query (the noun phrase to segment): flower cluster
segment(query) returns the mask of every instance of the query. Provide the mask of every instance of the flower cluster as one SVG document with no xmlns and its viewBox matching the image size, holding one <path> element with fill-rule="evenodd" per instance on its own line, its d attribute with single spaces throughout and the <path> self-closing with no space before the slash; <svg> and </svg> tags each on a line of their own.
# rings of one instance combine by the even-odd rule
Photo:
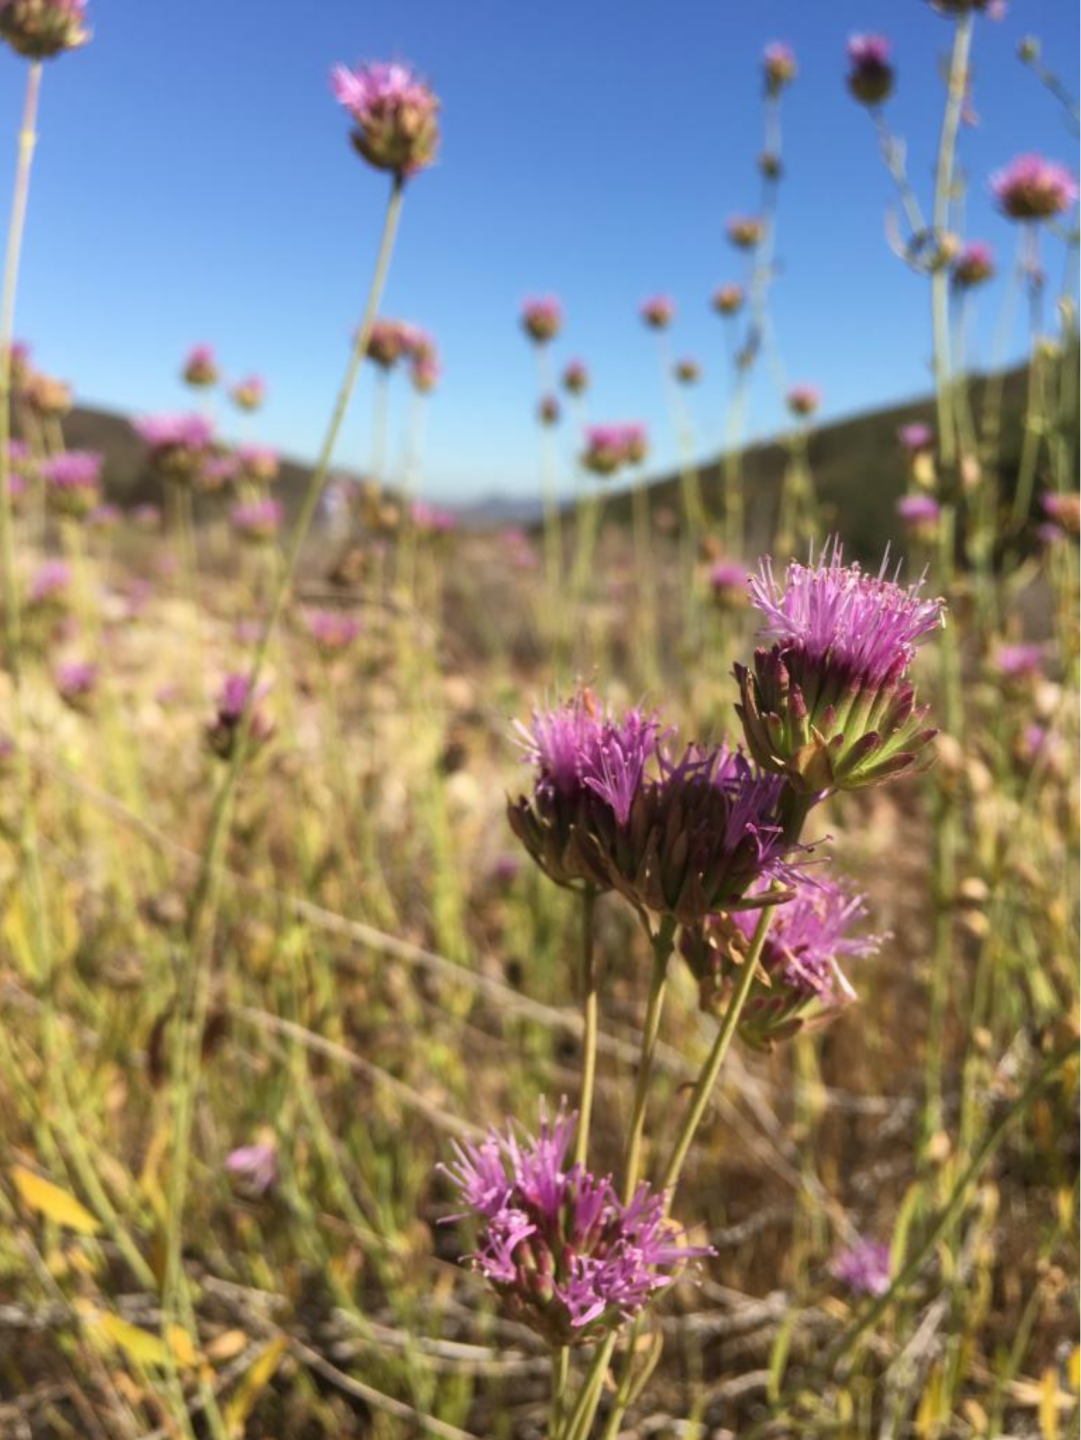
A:
<svg viewBox="0 0 1081 1440">
<path fill-rule="evenodd" d="M 1017 158 L 991 178 L 991 190 L 1001 210 L 1010 218 L 1028 221 L 1049 219 L 1067 210 L 1078 198 L 1078 187 L 1073 175 L 1063 166 L 1036 154 L 1027 154 Z"/>
<path fill-rule="evenodd" d="M 838 962 L 841 957 L 866 957 L 877 953 L 883 937 L 851 933 L 868 915 L 863 898 L 831 880 L 797 875 L 793 880 L 794 895 L 777 905 L 759 958 L 758 975 L 742 1013 L 739 1032 L 744 1042 L 761 1050 L 790 1037 L 809 1023 L 822 1024 L 856 997 Z M 700 925 L 682 932 L 681 951 L 698 982 L 702 1010 L 723 1014 L 744 964 L 757 919 L 751 910 L 710 916 Z"/>
<path fill-rule="evenodd" d="M 47 458 L 41 462 L 39 469 L 44 480 L 49 503 L 60 513 L 72 518 L 84 518 L 99 504 L 101 493 L 101 477 L 104 459 L 100 453 L 85 451 L 66 451 Z"/>
<path fill-rule="evenodd" d="M 566 1165 L 576 1119 L 562 1113 L 551 1123 L 543 1114 L 536 1139 L 491 1131 L 484 1141 L 456 1145 L 456 1160 L 444 1169 L 479 1225 L 477 1248 L 469 1258 L 500 1296 L 509 1315 L 539 1333 L 553 1346 L 585 1344 L 597 1340 L 635 1317 L 657 1293 L 671 1286 L 689 1262 L 712 1253 L 708 1248 L 688 1246 L 667 1221 L 665 1199 L 642 1183 L 628 1203 L 621 1203 L 609 1177 L 597 1178 L 580 1164 Z"/>
<path fill-rule="evenodd" d="M 777 642 L 755 653 L 753 668 L 735 666 L 742 699 L 738 709 L 751 753 L 763 768 L 787 776 L 794 789 L 805 795 L 872 785 L 928 759 L 933 731 L 924 727 L 925 710 L 917 707 L 908 674 L 918 643 L 943 622 L 943 601 L 920 597 L 921 581 L 904 588 L 886 577 L 885 563 L 877 576 L 865 574 L 857 562 L 846 565 L 837 541 L 818 565 L 789 564 L 783 584 L 778 582 L 768 561 L 751 581 L 752 599 L 767 621 L 763 634 Z"/>
<path fill-rule="evenodd" d="M 888 99 L 893 89 L 895 77 L 891 61 L 891 42 L 881 35 L 861 34 L 852 36 L 848 41 L 847 52 L 849 65 L 847 84 L 850 92 L 857 101 L 868 106 L 878 105 Z"/>
<path fill-rule="evenodd" d="M 163 415 L 143 417 L 133 421 L 133 427 L 150 449 L 152 462 L 163 475 L 176 480 L 192 480 L 210 454 L 213 437 L 213 425 L 206 417 L 196 414 L 183 415 Z"/>
<path fill-rule="evenodd" d="M 400 181 L 430 165 L 435 158 L 440 138 L 438 120 L 440 102 L 428 85 L 417 77 L 409 67 L 402 64 L 371 62 L 352 70 L 340 65 L 333 70 L 331 80 L 333 94 L 354 120 L 353 143 L 358 152 L 374 167 L 393 172 Z"/>
<path fill-rule="evenodd" d="M 600 477 L 610 477 L 626 465 L 642 464 L 648 453 L 648 433 L 643 425 L 634 422 L 586 426 L 585 435 L 586 444 L 579 461 L 583 468 Z"/>
<path fill-rule="evenodd" d="M 86 0 L 0 0 L 0 39 L 6 41 L 15 52 L 31 60 L 49 59 L 67 50 L 79 48 L 88 43 L 91 33 L 86 25 Z"/>
<path fill-rule="evenodd" d="M 257 544 L 266 543 L 274 539 L 280 530 L 282 519 L 282 506 L 273 498 L 263 497 L 258 499 L 239 503 L 230 511 L 230 522 L 234 530 L 241 539 Z"/>
<path fill-rule="evenodd" d="M 545 343 L 555 338 L 562 328 L 563 314 L 561 302 L 554 296 L 528 298 L 523 304 L 521 314 L 521 321 L 523 328 L 530 339 L 537 343 Z"/>
<path fill-rule="evenodd" d="M 217 698 L 214 717 L 206 729 L 207 744 L 214 753 L 225 760 L 231 757 L 247 710 L 251 710 L 248 737 L 249 751 L 255 751 L 272 738 L 275 728 L 273 719 L 261 706 L 267 687 L 260 685 L 252 696 L 249 678 L 246 674 L 234 672 L 225 676 Z"/>
</svg>

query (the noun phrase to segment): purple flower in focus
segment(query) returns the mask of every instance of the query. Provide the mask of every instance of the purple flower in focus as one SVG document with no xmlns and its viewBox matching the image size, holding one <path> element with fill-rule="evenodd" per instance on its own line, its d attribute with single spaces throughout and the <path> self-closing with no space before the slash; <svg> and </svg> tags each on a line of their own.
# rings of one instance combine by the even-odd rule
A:
<svg viewBox="0 0 1081 1440">
<path fill-rule="evenodd" d="M 276 1148 L 268 1143 L 257 1143 L 236 1148 L 225 1159 L 225 1169 L 237 1182 L 242 1190 L 254 1198 L 262 1198 L 276 1186 L 279 1176 Z"/>
<path fill-rule="evenodd" d="M 440 102 L 428 85 L 405 64 L 370 62 L 351 70 L 341 64 L 332 70 L 331 85 L 335 97 L 356 123 L 352 138 L 355 148 L 372 166 L 394 172 L 400 181 L 433 163 L 440 139 L 438 120 Z"/>
<path fill-rule="evenodd" d="M 538 343 L 545 343 L 553 339 L 562 328 L 563 314 L 561 302 L 554 296 L 528 298 L 523 304 L 521 314 L 521 323 L 529 338 Z"/>
<path fill-rule="evenodd" d="M 885 560 L 877 576 L 865 573 L 857 562 L 846 566 L 838 540 L 812 566 L 792 561 L 780 583 L 767 560 L 750 583 L 752 600 L 767 621 L 762 633 L 775 642 L 771 648 L 756 650 L 753 670 L 736 665 L 742 703 L 738 707 L 751 753 L 766 768 L 788 776 L 791 784 L 805 795 L 872 785 L 912 766 L 925 750 L 935 732 L 921 728 L 925 711 L 916 707 L 914 689 L 906 677 L 918 644 L 944 621 L 944 603 L 920 596 L 922 581 L 904 587 L 886 577 Z"/>
<path fill-rule="evenodd" d="M 889 1289 L 891 1281 L 890 1247 L 882 1243 L 861 1239 L 851 1247 L 841 1252 L 832 1260 L 829 1268 L 832 1275 L 857 1295 L 870 1296 L 880 1296 Z"/>
<path fill-rule="evenodd" d="M 35 61 L 51 58 L 65 51 L 79 48 L 88 43 L 91 33 L 86 26 L 86 0 L 0 0 L 0 38 L 8 43 L 16 53 Z"/>
<path fill-rule="evenodd" d="M 1066 167 L 1033 153 L 1020 156 L 991 177 L 990 186 L 999 207 L 1010 218 L 1024 220 L 1049 219 L 1067 210 L 1079 198 L 1076 179 Z"/>
<path fill-rule="evenodd" d="M 894 85 L 894 72 L 891 62 L 891 42 L 885 36 L 870 34 L 858 34 L 850 37 L 847 47 L 849 67 L 847 82 L 851 94 L 861 103 L 872 106 L 881 103 L 889 97 Z"/>
<path fill-rule="evenodd" d="M 102 454 L 86 451 L 65 451 L 43 460 L 39 468 L 45 482 L 47 499 L 60 513 L 77 518 L 85 517 L 99 502 L 101 490 L 101 474 L 104 462 Z"/>
<path fill-rule="evenodd" d="M 665 1198 L 641 1184 L 628 1204 L 621 1203 L 609 1178 L 597 1178 L 581 1166 L 565 1163 L 576 1120 L 562 1113 L 551 1123 L 543 1113 L 537 1139 L 492 1131 L 483 1142 L 456 1144 L 456 1160 L 444 1169 L 479 1226 L 477 1249 L 467 1258 L 492 1285 L 512 1317 L 536 1330 L 553 1346 L 585 1344 L 605 1336 L 639 1314 L 655 1294 L 671 1286 L 688 1261 L 713 1253 L 707 1248 L 687 1246 L 666 1218 Z"/>
</svg>

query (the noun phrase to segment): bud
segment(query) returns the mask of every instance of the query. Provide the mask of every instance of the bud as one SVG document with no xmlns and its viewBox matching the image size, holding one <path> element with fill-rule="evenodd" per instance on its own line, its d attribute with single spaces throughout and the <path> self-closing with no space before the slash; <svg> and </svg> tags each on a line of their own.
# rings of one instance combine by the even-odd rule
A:
<svg viewBox="0 0 1081 1440">
<path fill-rule="evenodd" d="M 659 295 L 650 298 L 643 302 L 640 308 L 640 315 L 644 323 L 650 328 L 658 330 L 666 329 L 671 323 L 675 314 L 675 304 L 671 298 L 663 295 Z"/>
<path fill-rule="evenodd" d="M 230 392 L 230 397 L 235 405 L 241 410 L 247 412 L 252 412 L 260 408 L 266 399 L 267 387 L 265 381 L 259 375 L 253 375 L 235 383 Z"/>
<path fill-rule="evenodd" d="M 675 379 L 682 384 L 689 385 L 697 383 L 701 376 L 701 371 L 697 362 L 687 356 L 676 362 L 674 368 Z"/>
<path fill-rule="evenodd" d="M 538 407 L 538 417 L 541 424 L 547 427 L 555 426 L 559 422 L 561 414 L 559 402 L 556 396 L 552 394 L 547 394 L 540 400 Z"/>
<path fill-rule="evenodd" d="M 85 25 L 86 0 L 3 0 L 0 4 L 0 38 L 8 43 L 15 52 L 31 60 L 41 60 L 52 58 L 65 51 L 79 48 L 88 43 L 91 33 Z"/>
<path fill-rule="evenodd" d="M 803 384 L 791 387 L 786 396 L 786 401 L 788 408 L 793 415 L 802 418 L 807 418 L 815 414 L 821 405 L 821 393 L 815 386 Z"/>
<path fill-rule="evenodd" d="M 584 363 L 578 360 L 571 360 L 565 367 L 561 378 L 563 387 L 570 395 L 582 395 L 589 387 L 589 372 Z"/>
<path fill-rule="evenodd" d="M 720 314 L 724 316 L 732 316 L 739 312 L 744 305 L 745 297 L 743 287 L 737 284 L 729 284 L 720 287 L 715 291 L 712 300 L 713 308 Z"/>
<path fill-rule="evenodd" d="M 771 96 L 776 96 L 795 79 L 798 73 L 798 67 L 796 57 L 791 47 L 781 42 L 773 42 L 764 49 L 762 62 L 766 93 Z"/>
<path fill-rule="evenodd" d="M 562 328 L 563 316 L 561 303 L 556 297 L 547 296 L 527 299 L 522 306 L 521 322 L 529 338 L 538 343 L 546 343 L 556 337 Z"/>
<path fill-rule="evenodd" d="M 213 346 L 202 344 L 193 347 L 186 358 L 182 372 L 182 377 L 187 384 L 197 388 L 210 387 L 216 384 L 219 378 L 219 371 Z"/>
<path fill-rule="evenodd" d="M 894 86 L 895 76 L 890 60 L 891 44 L 887 38 L 879 35 L 854 35 L 849 40 L 847 50 L 849 65 L 847 82 L 850 92 L 859 103 L 871 106 L 880 104 L 889 98 Z"/>
<path fill-rule="evenodd" d="M 762 240 L 764 233 L 764 224 L 759 216 L 732 216 L 726 224 L 726 232 L 730 241 L 736 248 L 745 250 L 755 248 Z"/>
</svg>

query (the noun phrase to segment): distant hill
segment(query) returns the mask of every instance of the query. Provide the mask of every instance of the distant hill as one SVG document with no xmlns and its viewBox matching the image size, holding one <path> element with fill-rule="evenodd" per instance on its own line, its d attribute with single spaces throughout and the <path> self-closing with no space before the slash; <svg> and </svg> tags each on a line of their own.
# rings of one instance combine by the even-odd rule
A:
<svg viewBox="0 0 1081 1440">
<path fill-rule="evenodd" d="M 826 524 L 838 526 L 855 553 L 873 553 L 896 531 L 895 506 L 907 485 L 904 459 L 896 438 L 899 426 L 913 422 L 936 423 L 932 396 L 852 416 L 814 430 L 809 441 L 809 457 Z M 161 483 L 148 463 L 147 450 L 125 417 L 108 411 L 79 407 L 64 422 L 68 446 L 98 450 L 106 455 L 106 481 L 110 500 L 124 506 L 161 500 Z M 784 442 L 776 440 L 748 447 L 742 460 L 752 545 L 771 533 L 787 458 Z M 1000 478 L 1007 493 L 1017 469 L 1024 411 L 1026 371 L 1017 368 L 1004 379 Z M 533 497 L 493 496 L 457 508 L 463 524 L 483 528 L 508 523 L 537 524 L 539 506 Z M 311 473 L 310 466 L 284 458 L 276 491 L 290 512 L 298 505 Z M 699 462 L 700 483 L 712 514 L 721 510 L 723 456 Z M 649 481 L 650 506 L 680 512 L 679 474 L 668 474 Z M 610 520 L 629 519 L 630 492 L 614 489 L 605 512 Z M 977 414 L 985 381 L 972 384 Z"/>
</svg>

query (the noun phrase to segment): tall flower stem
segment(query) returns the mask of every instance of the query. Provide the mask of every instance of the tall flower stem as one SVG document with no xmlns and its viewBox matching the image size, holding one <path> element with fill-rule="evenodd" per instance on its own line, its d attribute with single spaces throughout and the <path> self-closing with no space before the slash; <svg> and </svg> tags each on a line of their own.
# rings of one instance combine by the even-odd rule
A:
<svg viewBox="0 0 1081 1440">
<path fill-rule="evenodd" d="M 759 960 L 775 907 L 767 906 L 761 912 L 739 979 L 709 1053 L 696 1082 L 689 1108 L 679 1132 L 670 1158 L 660 1181 L 660 1188 L 665 1191 L 670 1205 L 681 1176 L 693 1140 L 710 1100 L 714 1086 L 729 1049 L 756 975 Z"/>
<path fill-rule="evenodd" d="M 643 1030 L 641 1052 L 624 1165 L 623 1203 L 629 1203 L 637 1188 L 641 1163 L 645 1119 L 652 1076 L 653 1062 L 667 985 L 667 976 L 677 922 L 672 917 L 664 916 L 651 940 L 653 963 L 650 990 Z"/>
<path fill-rule="evenodd" d="M 174 1057 L 174 1139 L 166 1235 L 164 1306 L 167 1316 L 175 1316 L 182 1288 L 181 1249 L 195 1098 L 198 1083 L 200 1048 L 209 997 L 210 965 L 221 880 L 221 863 L 231 824 L 236 792 L 249 743 L 258 682 L 320 497 L 365 353 L 389 267 L 405 184 L 400 176 L 394 179 L 388 202 L 379 250 L 363 317 L 309 485 L 292 532 L 275 595 L 260 636 L 249 673 L 247 703 L 239 725 L 231 760 L 215 797 L 205 849 L 188 917 L 189 962 L 185 973 Z"/>
<path fill-rule="evenodd" d="M 594 934 L 594 918 L 597 894 L 593 886 L 588 886 L 582 895 L 581 914 L 581 979 L 583 995 L 583 1062 L 578 1124 L 576 1134 L 574 1158 L 576 1164 L 586 1165 L 595 1082 L 598 1032 L 598 997 Z"/>
</svg>

